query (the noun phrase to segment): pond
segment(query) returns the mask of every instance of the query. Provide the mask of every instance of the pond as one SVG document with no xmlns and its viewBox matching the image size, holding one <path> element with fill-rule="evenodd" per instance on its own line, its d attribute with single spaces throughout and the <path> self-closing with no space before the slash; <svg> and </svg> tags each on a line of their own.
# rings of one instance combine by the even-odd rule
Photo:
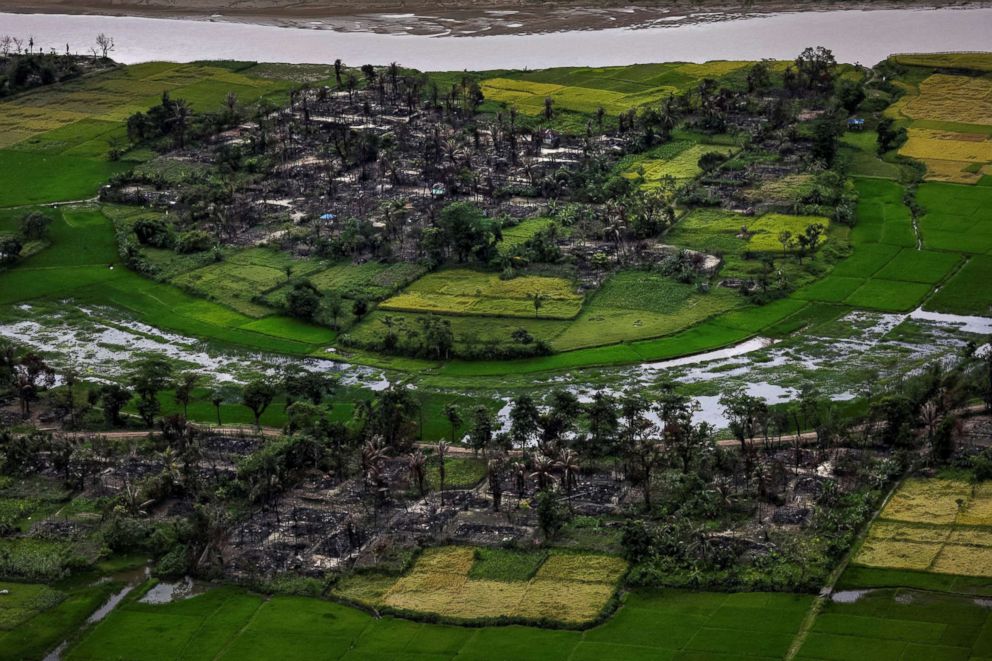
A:
<svg viewBox="0 0 992 661">
<path fill-rule="evenodd" d="M 794 58 L 805 46 L 822 45 L 832 49 L 840 61 L 874 64 L 892 53 L 987 50 L 992 29 L 992 8 L 915 9 L 845 10 L 728 15 L 715 21 L 711 15 L 704 20 L 670 22 L 654 20 L 621 28 L 571 29 L 548 33 L 524 32 L 486 36 L 466 36 L 333 30 L 326 24 L 283 26 L 208 20 L 0 13 L 2 32 L 35 37 L 35 44 L 62 52 L 68 44 L 74 51 L 87 52 L 102 31 L 116 39 L 115 59 L 125 63 L 155 60 L 186 61 L 205 59 L 228 59 L 296 63 L 329 63 L 338 58 L 352 64 L 367 63 L 384 65 L 394 61 L 423 70 L 444 70 L 624 65 L 632 63 L 726 59 Z"/>
</svg>

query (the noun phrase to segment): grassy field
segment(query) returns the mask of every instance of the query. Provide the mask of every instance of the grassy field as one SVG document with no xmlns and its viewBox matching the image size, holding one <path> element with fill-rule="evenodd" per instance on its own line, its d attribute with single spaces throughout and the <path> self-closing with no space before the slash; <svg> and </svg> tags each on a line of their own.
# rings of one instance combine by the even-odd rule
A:
<svg viewBox="0 0 992 661">
<path fill-rule="evenodd" d="M 316 267 L 315 263 L 296 260 L 283 252 L 257 248 L 236 252 L 222 261 L 188 272 L 174 278 L 172 282 L 181 288 L 191 291 L 203 297 L 220 302 L 247 316 L 259 318 L 272 313 L 272 309 L 254 302 L 254 298 L 276 288 L 294 276 L 306 276 L 308 271 Z"/>
<path fill-rule="evenodd" d="M 686 141 L 673 141 L 646 153 L 625 160 L 624 177 L 640 179 L 644 188 L 650 189 L 657 188 L 663 180 L 669 177 L 682 182 L 697 177 L 702 171 L 698 163 L 703 154 L 714 153 L 729 155 L 736 151 L 735 147 L 724 145 L 697 144 Z"/>
<path fill-rule="evenodd" d="M 401 293 L 386 300 L 379 307 L 384 310 L 411 312 L 426 312 L 456 315 L 560 319 L 570 319 L 577 315 L 582 303 L 583 296 L 575 292 L 573 286 L 566 279 L 540 276 L 520 276 L 505 280 L 496 274 L 456 268 L 428 274 L 413 283 Z M 540 306 L 535 305 L 535 297 L 539 297 Z"/>
<path fill-rule="evenodd" d="M 673 230 L 666 235 L 666 241 L 708 252 L 737 252 L 747 251 L 781 253 L 788 250 L 779 240 L 780 232 L 788 231 L 794 237 L 802 234 L 806 227 L 812 224 L 821 224 L 826 229 L 831 226 L 828 218 L 817 216 L 800 216 L 772 213 L 751 217 L 726 211 L 709 209 L 698 209 L 691 212 L 677 224 Z"/>
<path fill-rule="evenodd" d="M 918 659 L 950 660 L 988 658 L 992 653 L 992 629 L 989 625 L 991 612 L 985 605 L 968 598 L 902 589 L 867 593 L 852 603 L 829 603 L 819 614 L 798 655 L 798 659 L 848 660 L 858 658 L 883 660 Z"/>
<path fill-rule="evenodd" d="M 192 296 L 173 286 L 146 279 L 119 264 L 116 240 L 111 224 L 96 205 L 82 205 L 46 211 L 54 220 L 50 227 L 51 246 L 0 274 L 0 305 L 43 299 L 54 300 L 71 296 L 78 305 L 111 305 L 127 310 L 150 325 L 195 336 L 267 350 L 289 353 L 308 353 L 333 340 L 333 331 L 285 317 L 267 317 L 261 320 L 240 313 L 220 304 Z"/>
<path fill-rule="evenodd" d="M 278 596 L 268 599 L 232 588 L 218 588 L 198 597 L 166 605 L 146 605 L 129 598 L 63 657 L 71 661 L 113 658 L 160 660 L 195 658 L 209 659 L 278 658 L 287 661 L 307 659 L 456 659 L 470 661 L 495 658 L 546 661 L 660 659 L 680 660 L 733 658 L 782 659 L 811 602 L 811 597 L 782 594 L 719 594 L 670 591 L 639 592 L 628 595 L 621 610 L 605 624 L 584 632 L 547 630 L 519 626 L 484 628 L 468 628 L 411 622 L 387 617 L 375 620 L 363 612 L 333 603 L 306 598 Z"/>
<path fill-rule="evenodd" d="M 499 245 L 500 254 L 507 254 L 516 247 L 522 245 L 531 238 L 541 231 L 548 227 L 553 221 L 549 218 L 539 217 L 523 220 L 519 224 L 502 229 L 502 239 Z"/>
<path fill-rule="evenodd" d="M 244 102 L 252 102 L 261 97 L 281 97 L 291 86 L 290 81 L 252 75 L 249 69 L 234 71 L 222 67 L 197 64 L 178 64 L 157 62 L 129 66 L 55 86 L 43 87 L 0 104 L 0 207 L 85 198 L 94 195 L 98 187 L 114 173 L 133 167 L 149 155 L 140 153 L 129 154 L 119 161 L 108 160 L 110 141 L 122 138 L 127 117 L 158 102 L 163 92 L 169 91 L 173 97 L 187 99 L 196 109 L 209 110 L 219 108 L 228 92 L 234 92 Z"/>
<path fill-rule="evenodd" d="M 992 280 L 992 256 L 977 255 L 969 258 L 967 262 L 927 303 L 925 307 L 929 310 L 958 314 L 973 315 L 988 315 L 992 310 L 992 290 L 987 286 Z"/>
<path fill-rule="evenodd" d="M 695 286 L 678 282 L 668 277 L 640 271 L 622 271 L 610 277 L 583 308 L 577 319 L 552 340 L 552 346 L 561 351 L 672 334 L 690 327 L 719 314 L 746 305 L 737 293 L 721 287 L 707 293 L 699 293 Z"/>
<path fill-rule="evenodd" d="M 346 262 L 335 264 L 323 269 L 311 272 L 307 271 L 299 273 L 316 286 L 319 291 L 326 293 L 334 292 L 348 299 L 364 299 L 368 301 L 379 301 L 389 297 L 424 274 L 427 270 L 419 264 L 402 262 L 393 264 L 369 261 L 361 264 Z M 289 284 L 276 289 L 264 298 L 277 305 L 281 305 L 290 288 Z"/>
<path fill-rule="evenodd" d="M 60 643 L 69 634 L 79 629 L 87 617 L 101 605 L 121 585 L 112 581 L 85 586 L 68 585 L 52 588 L 41 584 L 0 582 L 0 590 L 8 591 L 0 599 L 0 660 L 44 659 L 46 653 Z"/>
<path fill-rule="evenodd" d="M 919 187 L 917 198 L 926 211 L 920 220 L 920 227 L 925 248 L 975 254 L 992 254 L 992 215 L 989 211 L 992 206 L 992 188 L 981 186 L 969 186 L 941 183 L 927 183 Z"/>
<path fill-rule="evenodd" d="M 590 114 L 600 107 L 610 114 L 616 114 L 630 108 L 656 102 L 671 94 L 691 87 L 704 78 L 723 78 L 738 73 L 750 63 L 714 61 L 702 64 L 648 64 L 619 67 L 585 68 L 560 68 L 531 72 L 508 72 L 482 81 L 482 90 L 486 99 L 512 105 L 524 114 L 539 115 L 544 111 L 544 99 L 550 96 L 556 108 Z"/>
</svg>

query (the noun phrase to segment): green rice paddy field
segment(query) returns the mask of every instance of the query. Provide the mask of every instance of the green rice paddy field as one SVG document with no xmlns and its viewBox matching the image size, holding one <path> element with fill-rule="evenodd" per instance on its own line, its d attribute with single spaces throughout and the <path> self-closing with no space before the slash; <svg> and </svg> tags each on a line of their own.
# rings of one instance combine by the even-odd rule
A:
<svg viewBox="0 0 992 661">
<path fill-rule="evenodd" d="M 250 63 L 227 67 L 203 64 L 177 64 L 157 62 L 117 68 L 110 72 L 28 92 L 3 103 L 0 124 L 0 207 L 89 198 L 112 174 L 130 168 L 151 156 L 148 152 L 128 153 L 120 162 L 107 159 L 110 141 L 124 136 L 126 118 L 135 112 L 147 110 L 166 91 L 202 110 L 219 108 L 230 90 L 245 103 L 263 97 L 279 98 L 291 87 L 291 80 L 252 76 Z"/>
<path fill-rule="evenodd" d="M 490 273 L 456 270 L 426 275 L 419 265 L 366 263 L 360 265 L 297 260 L 266 250 L 227 251 L 223 262 L 211 263 L 148 248 L 144 255 L 160 269 L 160 283 L 129 272 L 119 264 L 110 218 L 120 223 L 119 210 L 85 204 L 47 211 L 56 218 L 50 245 L 0 275 L 0 304 L 72 298 L 79 305 L 117 305 L 148 324 L 183 333 L 268 351 L 321 354 L 336 339 L 335 331 L 278 314 L 293 279 L 305 277 L 322 290 L 381 303 L 381 308 L 347 331 L 360 340 L 381 336 L 385 313 L 414 326 L 420 313 L 441 314 L 451 321 L 456 343 L 502 341 L 520 327 L 552 345 L 555 355 L 515 361 L 453 361 L 440 366 L 422 361 L 399 361 L 408 367 L 433 368 L 447 375 L 503 374 L 659 360 L 722 347 L 758 335 L 782 336 L 799 330 L 820 311 L 859 308 L 903 313 L 919 305 L 938 311 L 986 315 L 992 305 L 992 290 L 985 285 L 992 271 L 992 187 L 929 183 L 918 186 L 917 199 L 923 210 L 916 230 L 895 170 L 875 156 L 872 142 L 862 136 L 845 136 L 844 151 L 861 164 L 854 168 L 860 198 L 854 230 L 830 225 L 819 259 L 822 276 L 811 276 L 782 255 L 778 234 L 785 229 L 796 235 L 810 222 L 830 223 L 824 218 L 772 214 L 746 218 L 725 212 L 698 210 L 685 215 L 664 240 L 724 256 L 723 277 L 753 277 L 759 262 L 744 258 L 749 251 L 775 254 L 798 290 L 786 299 L 755 308 L 731 290 L 716 286 L 708 294 L 661 276 L 632 271 L 614 274 L 599 290 L 580 296 L 565 280 L 537 275 L 503 282 Z M 292 83 L 293 69 L 271 71 L 263 65 L 153 63 L 128 67 L 17 97 L 4 103 L 0 164 L 0 232 L 13 230 L 25 204 L 89 197 L 115 169 L 137 165 L 152 154 L 130 153 L 127 162 L 111 163 L 104 154 L 107 141 L 120 134 L 127 114 L 149 107 L 166 88 L 201 108 L 217 107 L 230 89 L 246 102 L 265 95 L 277 99 Z M 554 86 L 556 102 L 584 113 L 588 104 L 621 95 L 624 105 L 666 89 L 684 89 L 709 75 L 739 84 L 745 71 L 741 63 L 716 62 L 703 65 L 674 64 L 501 73 L 486 81 L 511 81 L 503 87 Z M 700 144 L 701 137 L 679 130 L 674 141 L 622 165 L 631 176 L 643 176 L 646 186 L 666 175 L 695 177 L 699 150 L 733 149 L 732 144 Z M 550 222 L 537 217 L 506 230 L 504 250 L 520 244 Z M 344 329 L 353 325 L 349 301 L 340 316 Z M 357 359 L 386 364 L 394 360 L 359 354 Z M 535 310 L 534 293 L 543 300 Z"/>
<path fill-rule="evenodd" d="M 390 618 L 374 619 L 363 612 L 334 603 L 298 597 L 262 597 L 232 588 L 215 588 L 204 595 L 167 605 L 144 605 L 131 598 L 90 631 L 63 657 L 71 661 L 112 658 L 153 660 L 266 658 L 293 659 L 504 659 L 577 660 L 783 658 L 811 603 L 812 597 L 781 594 L 720 594 L 667 591 L 630 594 L 617 614 L 605 624 L 587 631 L 547 630 L 519 626 L 471 628 L 425 624 Z"/>
</svg>

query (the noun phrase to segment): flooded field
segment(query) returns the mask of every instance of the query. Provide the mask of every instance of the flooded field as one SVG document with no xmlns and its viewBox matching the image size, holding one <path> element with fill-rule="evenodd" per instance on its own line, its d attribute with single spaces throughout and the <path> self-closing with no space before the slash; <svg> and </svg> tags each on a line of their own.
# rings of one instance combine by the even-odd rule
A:
<svg viewBox="0 0 992 661">
<path fill-rule="evenodd" d="M 20 305 L 0 325 L 0 336 L 15 340 L 50 357 L 55 365 L 70 361 L 89 379 L 109 381 L 122 378 L 127 366 L 143 356 L 159 355 L 196 370 L 214 384 L 244 383 L 259 374 L 273 375 L 289 366 L 338 374 L 342 385 L 379 392 L 397 382 L 419 392 L 474 396 L 504 402 L 497 417 L 504 428 L 509 424 L 510 400 L 521 392 L 531 392 L 539 397 L 553 387 L 571 390 L 582 401 L 589 401 L 596 392 L 618 395 L 631 390 L 651 394 L 671 385 L 696 399 L 695 419 L 721 428 L 726 425 L 720 396 L 739 387 L 771 404 L 791 402 L 814 383 L 817 393 L 839 403 L 878 391 L 888 381 L 918 372 L 937 361 L 950 365 L 961 359 L 965 345 L 992 332 L 992 318 L 934 314 L 918 310 L 905 314 L 853 312 L 808 332 L 776 343 L 759 337 L 732 347 L 671 361 L 624 367 L 587 369 L 541 375 L 459 378 L 422 375 L 412 384 L 408 373 L 313 358 L 302 358 L 225 350 L 179 334 L 165 332 L 124 318 L 113 309 L 95 308 L 75 312 Z"/>
</svg>

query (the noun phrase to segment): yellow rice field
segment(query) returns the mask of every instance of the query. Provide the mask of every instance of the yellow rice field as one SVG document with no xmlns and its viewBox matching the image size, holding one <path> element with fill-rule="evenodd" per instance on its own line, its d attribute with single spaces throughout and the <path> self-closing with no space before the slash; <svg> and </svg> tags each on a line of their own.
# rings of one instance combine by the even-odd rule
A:
<svg viewBox="0 0 992 661">
<path fill-rule="evenodd" d="M 658 87 L 651 90 L 626 93 L 616 91 L 501 78 L 491 78 L 482 82 L 481 87 L 485 98 L 513 105 L 523 114 L 538 115 L 544 111 L 545 98 L 552 98 L 556 108 L 584 112 L 594 112 L 601 106 L 606 112 L 614 114 L 649 103 L 657 101 L 678 90 L 674 87 Z"/>
<path fill-rule="evenodd" d="M 984 78 L 954 75 L 934 74 L 921 82 L 918 95 L 909 98 L 902 107 L 902 113 L 907 117 L 914 119 L 925 119 L 968 124 L 981 124 L 992 125 L 992 81 Z"/>
<path fill-rule="evenodd" d="M 594 620 L 608 602 L 627 566 L 623 560 L 611 556 L 575 555 L 552 552 L 530 581 L 503 581 L 469 578 L 469 573 L 475 560 L 473 548 L 456 546 L 428 549 L 423 553 L 409 573 L 393 580 L 390 586 L 376 584 L 375 589 L 362 593 L 346 588 L 346 596 L 365 598 L 370 604 L 467 620 L 503 617 L 534 619 L 549 619 L 572 624 Z"/>
<path fill-rule="evenodd" d="M 959 480 L 913 478 L 906 481 L 881 512 L 879 520 L 874 523 L 854 560 L 857 565 L 923 571 L 946 574 L 992 577 L 992 489 L 987 485 L 974 486 Z"/>
<path fill-rule="evenodd" d="M 914 120 L 908 131 L 908 140 L 899 150 L 900 155 L 920 160 L 928 166 L 926 178 L 930 180 L 969 184 L 977 183 L 982 177 L 981 167 L 992 162 L 992 135 L 982 127 L 992 125 L 992 79 L 958 75 L 934 74 L 922 81 L 917 89 L 908 89 L 906 95 L 885 112 L 889 116 Z"/>
<path fill-rule="evenodd" d="M 556 319 L 572 319 L 580 312 L 583 296 L 575 292 L 570 282 L 562 278 L 539 276 L 522 276 L 506 280 L 495 274 L 462 269 L 451 269 L 425 275 L 399 294 L 384 301 L 380 306 L 384 310 L 411 312 L 429 312 L 441 314 Z M 541 301 L 539 308 L 534 307 L 534 296 L 539 296 Z"/>
</svg>

